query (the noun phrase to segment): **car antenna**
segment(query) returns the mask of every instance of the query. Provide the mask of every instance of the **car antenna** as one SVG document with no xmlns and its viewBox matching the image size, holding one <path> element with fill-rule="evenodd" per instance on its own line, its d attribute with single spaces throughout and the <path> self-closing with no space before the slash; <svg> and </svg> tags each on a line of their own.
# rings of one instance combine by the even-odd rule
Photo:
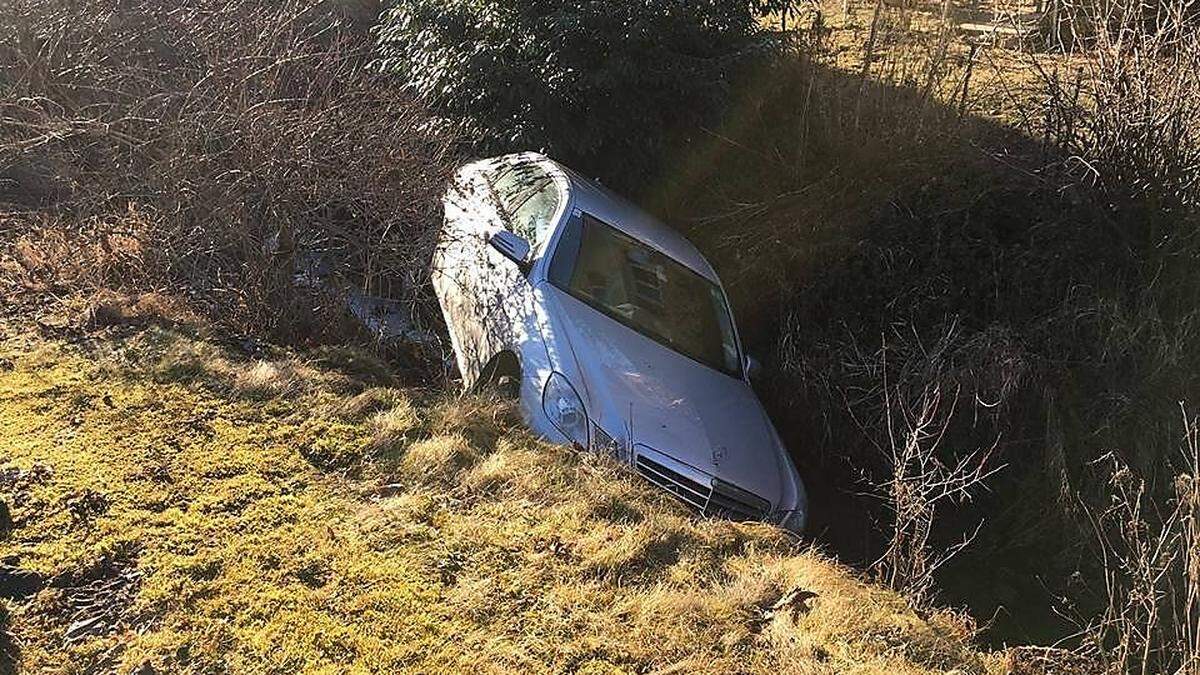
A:
<svg viewBox="0 0 1200 675">
<path fill-rule="evenodd" d="M 627 422 L 627 432 L 626 445 L 627 461 L 632 464 L 634 460 L 633 455 L 633 446 L 634 442 L 633 437 L 634 426 L 633 421 L 633 402 L 630 400 L 629 407 L 629 414 Z"/>
</svg>

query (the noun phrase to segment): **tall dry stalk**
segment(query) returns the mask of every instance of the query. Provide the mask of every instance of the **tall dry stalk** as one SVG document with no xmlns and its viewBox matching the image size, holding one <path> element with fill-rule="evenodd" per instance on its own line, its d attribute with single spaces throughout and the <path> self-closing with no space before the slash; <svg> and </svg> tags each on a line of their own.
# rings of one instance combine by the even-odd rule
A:
<svg viewBox="0 0 1200 675">
<path fill-rule="evenodd" d="M 1190 419 L 1184 410 L 1185 438 L 1183 446 L 1184 471 L 1176 477 L 1175 486 L 1177 506 L 1181 513 L 1180 522 L 1180 546 L 1183 552 L 1183 574 L 1179 587 L 1171 589 L 1175 597 L 1183 596 L 1183 607 L 1172 618 L 1176 629 L 1177 643 L 1181 657 L 1180 672 L 1194 675 L 1200 672 L 1200 420 L 1194 417 Z"/>
<path fill-rule="evenodd" d="M 1110 487 L 1110 505 L 1100 513 L 1084 508 L 1092 523 L 1103 565 L 1106 606 L 1101 614 L 1085 625 L 1082 652 L 1104 665 L 1111 672 L 1125 673 L 1195 675 L 1200 669 L 1200 464 L 1200 419 L 1183 414 L 1184 435 L 1179 463 L 1166 500 L 1159 498 L 1154 486 L 1136 472 L 1114 452 L 1099 460 L 1107 467 Z"/>
</svg>

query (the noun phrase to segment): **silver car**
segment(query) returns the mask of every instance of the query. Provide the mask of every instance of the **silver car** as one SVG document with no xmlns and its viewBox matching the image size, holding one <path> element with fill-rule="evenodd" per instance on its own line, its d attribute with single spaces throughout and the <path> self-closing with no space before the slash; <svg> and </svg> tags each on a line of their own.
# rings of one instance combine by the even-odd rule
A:
<svg viewBox="0 0 1200 675">
<path fill-rule="evenodd" d="M 499 386 L 518 398 L 525 421 L 539 435 L 613 457 L 705 514 L 744 520 L 766 520 L 798 534 L 806 521 L 806 495 L 803 483 L 777 433 L 747 381 L 754 362 L 743 353 L 725 293 L 711 265 L 685 238 L 627 201 L 540 154 L 525 153 L 469 163 L 457 172 L 444 201 L 446 221 L 434 255 L 433 280 L 465 387 Z"/>
</svg>

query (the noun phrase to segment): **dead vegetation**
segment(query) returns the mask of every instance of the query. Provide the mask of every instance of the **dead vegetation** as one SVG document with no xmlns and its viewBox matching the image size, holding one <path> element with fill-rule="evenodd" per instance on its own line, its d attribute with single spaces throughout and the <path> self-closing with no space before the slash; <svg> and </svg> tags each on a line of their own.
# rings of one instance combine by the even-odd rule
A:
<svg viewBox="0 0 1200 675">
<path fill-rule="evenodd" d="M 1099 469 L 1110 484 L 1111 500 L 1100 512 L 1083 505 L 1093 526 L 1103 564 L 1102 594 L 1107 604 L 1099 617 L 1075 617 L 1085 638 L 1085 652 L 1112 672 L 1154 672 L 1187 674 L 1200 671 L 1200 482 L 1200 420 L 1190 416 L 1182 409 L 1183 430 L 1177 474 L 1165 476 L 1166 488 L 1157 490 L 1133 470 L 1116 452 L 1098 460 Z M 1171 495 L 1163 501 L 1155 498 L 1161 490 Z"/>
<path fill-rule="evenodd" d="M 884 381 L 886 441 L 878 447 L 889 468 L 887 482 L 876 487 L 890 514 L 891 527 L 885 553 L 872 565 L 883 581 L 906 596 L 917 606 L 928 606 L 936 592 L 936 575 L 939 569 L 970 544 L 982 523 L 972 532 L 964 532 L 962 540 L 935 551 L 931 538 L 939 524 L 939 511 L 970 501 L 974 494 L 984 489 L 989 478 L 1003 468 L 989 462 L 994 447 L 953 453 L 952 465 L 942 458 L 947 454 L 941 447 L 953 419 L 959 396 L 958 390 L 944 395 L 939 384 L 925 384 L 919 392 L 910 392 L 899 386 L 895 387 Z"/>
<path fill-rule="evenodd" d="M 30 294 L 52 300 L 104 290 L 168 293 L 228 327 L 299 338 L 340 330 L 338 302 L 294 281 L 297 274 L 322 265 L 374 292 L 406 302 L 418 322 L 433 322 L 424 276 L 438 218 L 438 198 L 453 160 L 453 134 L 440 129 L 418 103 L 366 69 L 368 37 L 361 20 L 371 12 L 350 2 L 122 2 L 9 2 L 0 19 L 0 202 L 7 203 L 0 230 L 6 249 L 0 260 L 0 291 L 9 303 Z"/>
<path fill-rule="evenodd" d="M 1059 614 L 1101 616 L 1109 600 L 1092 583 L 1103 579 L 1093 527 L 1079 503 L 1096 513 L 1108 507 L 1112 486 L 1095 471 L 1095 461 L 1115 448 L 1146 487 L 1145 502 L 1163 509 L 1175 493 L 1160 476 L 1178 475 L 1176 405 L 1200 399 L 1200 350 L 1196 350 L 1197 154 L 1200 150 L 1200 87 L 1194 11 L 1189 3 L 1071 3 L 1078 38 L 1062 42 L 979 40 L 956 30 L 951 13 L 968 5 L 986 9 L 1002 3 L 829 2 L 790 16 L 792 57 L 746 82 L 725 122 L 679 152 L 678 171 L 648 186 L 647 197 L 716 259 L 751 349 L 765 355 L 764 397 L 805 475 L 819 475 L 812 529 L 847 560 L 888 562 L 918 601 L 929 587 L 919 581 L 940 552 L 973 542 L 938 570 L 936 589 L 943 601 L 968 603 L 977 617 L 994 617 L 987 634 L 997 643 L 1034 642 L 1079 647 L 1079 626 Z M 908 500 L 919 514 L 956 466 L 975 476 L 975 461 L 990 451 L 990 465 L 1006 467 L 962 501 L 943 501 L 928 531 L 894 504 Z M 904 431 L 916 429 L 932 393 L 942 394 L 929 451 L 905 454 Z M 1162 630 L 1178 619 L 1160 611 Z M 1174 568 L 1175 589 L 1186 589 Z"/>
</svg>

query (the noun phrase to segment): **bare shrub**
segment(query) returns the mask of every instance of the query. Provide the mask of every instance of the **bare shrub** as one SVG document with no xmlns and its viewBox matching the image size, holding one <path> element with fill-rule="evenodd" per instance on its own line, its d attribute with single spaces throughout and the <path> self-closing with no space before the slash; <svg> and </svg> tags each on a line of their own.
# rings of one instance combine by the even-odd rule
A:
<svg viewBox="0 0 1200 675">
<path fill-rule="evenodd" d="M 983 487 L 986 480 L 1001 468 L 989 464 L 990 450 L 970 452 L 947 461 L 940 458 L 941 446 L 953 416 L 959 393 L 957 389 L 944 401 L 940 385 L 927 385 L 914 400 L 894 400 L 894 396 L 902 392 L 887 393 L 887 427 L 889 444 L 884 448 L 886 461 L 891 468 L 891 475 L 880 487 L 892 519 L 887 550 L 873 566 L 889 586 L 903 593 L 918 606 L 928 603 L 935 588 L 935 572 L 969 544 L 979 530 L 963 536 L 961 541 L 936 551 L 931 546 L 938 511 L 941 507 L 970 499 L 973 490 Z"/>
<path fill-rule="evenodd" d="M 1194 28 L 1200 25 L 1200 10 L 1192 3 L 1185 0 L 1060 0 L 1046 5 L 1042 23 L 1046 46 L 1052 50 L 1087 50 L 1097 42 L 1111 42 L 1125 40 L 1130 33 L 1153 31 L 1170 22 L 1179 21 Z"/>
<path fill-rule="evenodd" d="M 352 3 L 236 1 L 166 2 L 143 0 L 116 5 L 98 0 L 14 3 L 0 17 L 0 200 L 5 203 L 19 240 L 6 265 L 23 275 L 21 287 L 40 291 L 108 286 L 136 290 L 175 290 L 227 325 L 289 336 L 321 331 L 332 323 L 316 316 L 336 304 L 296 285 L 295 273 L 323 263 L 370 291 L 405 302 L 419 322 L 436 321 L 426 286 L 427 267 L 439 218 L 438 198 L 453 159 L 453 134 L 440 129 L 418 103 L 366 68 L 371 41 L 360 23 L 368 11 Z"/>
<path fill-rule="evenodd" d="M 861 385 L 840 390 L 851 416 L 877 454 L 876 462 L 856 460 L 871 493 L 882 502 L 886 515 L 884 551 L 870 567 L 885 584 L 902 593 L 916 606 L 929 606 L 936 592 L 935 576 L 941 567 L 969 545 L 983 523 L 977 523 L 973 530 L 954 533 L 941 516 L 941 510 L 968 502 L 1003 466 L 993 460 L 994 443 L 980 449 L 952 447 L 966 437 L 961 430 L 952 430 L 963 388 L 964 373 L 954 371 L 955 350 L 962 350 L 956 326 L 951 323 L 937 342 L 926 345 L 914 336 L 892 347 L 885 339 L 876 352 L 859 353 L 856 368 L 862 371 Z"/>
</svg>

